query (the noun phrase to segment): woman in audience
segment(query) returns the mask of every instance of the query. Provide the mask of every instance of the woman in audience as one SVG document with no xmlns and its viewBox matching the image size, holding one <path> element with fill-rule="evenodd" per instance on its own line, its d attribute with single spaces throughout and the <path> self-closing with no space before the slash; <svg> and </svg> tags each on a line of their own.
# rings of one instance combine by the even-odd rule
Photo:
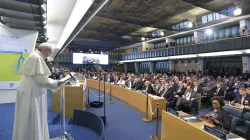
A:
<svg viewBox="0 0 250 140">
<path fill-rule="evenodd" d="M 204 116 L 209 119 L 211 123 L 217 126 L 219 126 L 226 130 L 230 130 L 231 122 L 229 116 L 229 114 L 225 111 L 224 111 L 222 107 L 225 105 L 223 101 L 223 99 L 218 96 L 214 96 L 211 100 L 212 102 L 213 108 L 214 109 L 209 112 L 209 113 Z"/>
</svg>

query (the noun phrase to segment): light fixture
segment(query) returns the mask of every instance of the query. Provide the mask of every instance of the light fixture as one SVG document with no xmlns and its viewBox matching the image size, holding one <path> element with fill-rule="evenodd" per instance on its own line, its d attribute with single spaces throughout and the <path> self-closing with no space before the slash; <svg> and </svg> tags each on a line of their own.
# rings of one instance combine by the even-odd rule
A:
<svg viewBox="0 0 250 140">
<path fill-rule="evenodd" d="M 238 8 L 234 10 L 234 15 L 237 16 L 242 14 L 242 9 L 240 8 Z"/>
<path fill-rule="evenodd" d="M 207 29 L 205 32 L 205 34 L 210 35 L 214 32 L 213 31 L 212 29 Z"/>
<path fill-rule="evenodd" d="M 188 28 L 192 28 L 193 26 L 192 22 L 189 22 L 188 24 Z"/>
<path fill-rule="evenodd" d="M 160 34 L 162 36 L 164 36 L 164 32 L 162 30 Z"/>
<path fill-rule="evenodd" d="M 141 40 L 144 41 L 145 41 L 145 37 L 141 37 Z"/>
<path fill-rule="evenodd" d="M 198 54 L 199 57 L 203 57 L 214 56 L 220 56 L 231 55 L 235 55 L 242 54 L 242 51 L 226 51 L 222 52 L 218 52 L 208 53 Z"/>
</svg>

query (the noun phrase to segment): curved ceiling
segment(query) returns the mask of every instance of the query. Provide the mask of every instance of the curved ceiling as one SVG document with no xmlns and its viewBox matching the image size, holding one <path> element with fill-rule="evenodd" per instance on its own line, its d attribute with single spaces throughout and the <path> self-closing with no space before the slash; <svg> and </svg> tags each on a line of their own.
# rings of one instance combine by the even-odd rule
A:
<svg viewBox="0 0 250 140">
<path fill-rule="evenodd" d="M 196 19 L 196 18 L 206 13 L 211 11 L 216 12 L 224 8 L 235 5 L 241 7 L 245 13 L 242 14 L 249 14 L 249 8 L 245 5 L 250 5 L 250 0 L 240 0 L 238 1 L 232 0 L 166 0 L 112 0 L 99 12 L 96 15 L 74 40 L 71 43 L 71 45 L 76 46 L 83 48 L 110 49 L 133 44 L 141 42 L 141 37 L 145 37 L 150 40 L 152 39 L 162 37 L 158 36 L 153 37 L 152 34 L 153 31 L 159 30 L 163 31 L 165 36 L 173 34 L 172 25 L 185 21 L 197 22 L 200 19 Z"/>
</svg>

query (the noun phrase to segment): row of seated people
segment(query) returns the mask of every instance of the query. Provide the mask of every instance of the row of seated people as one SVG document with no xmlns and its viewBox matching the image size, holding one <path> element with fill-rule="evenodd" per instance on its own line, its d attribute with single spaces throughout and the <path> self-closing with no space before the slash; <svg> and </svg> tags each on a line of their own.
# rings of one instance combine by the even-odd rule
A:
<svg viewBox="0 0 250 140">
<path fill-rule="evenodd" d="M 224 129 L 230 131 L 232 126 L 235 127 L 235 123 L 231 124 L 232 120 L 228 112 L 223 109 L 227 98 L 229 86 L 233 84 L 231 88 L 235 90 L 235 97 L 232 99 L 230 104 L 236 107 L 241 108 L 250 104 L 247 103 L 250 102 L 250 88 L 243 88 L 245 86 L 249 87 L 248 81 L 241 81 L 241 83 L 238 83 L 238 77 L 232 77 L 224 79 L 216 78 L 218 79 L 213 79 L 209 77 L 203 77 L 199 79 L 197 76 L 189 77 L 183 77 L 179 78 L 176 76 L 170 77 L 166 74 L 142 74 L 138 75 L 127 73 L 128 74 L 122 73 L 123 74 L 115 73 L 104 73 L 99 77 L 94 73 L 90 74 L 88 73 L 85 77 L 98 80 L 104 80 L 104 81 L 120 85 L 131 89 L 138 90 L 145 90 L 147 93 L 163 97 L 167 100 L 167 108 L 172 108 L 177 110 L 181 110 L 185 112 L 189 112 L 193 108 L 198 109 L 198 104 L 201 99 L 203 104 L 205 104 L 210 100 L 212 107 L 212 109 L 208 111 L 204 117 L 211 123 Z M 242 83 L 244 86 L 240 87 Z"/>
</svg>

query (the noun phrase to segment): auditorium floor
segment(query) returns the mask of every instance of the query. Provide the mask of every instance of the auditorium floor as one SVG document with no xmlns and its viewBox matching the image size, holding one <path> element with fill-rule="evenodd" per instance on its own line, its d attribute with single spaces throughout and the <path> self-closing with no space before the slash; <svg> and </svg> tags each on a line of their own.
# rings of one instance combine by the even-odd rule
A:
<svg viewBox="0 0 250 140">
<path fill-rule="evenodd" d="M 124 103 L 117 100 L 113 98 L 114 104 L 108 104 L 109 96 L 106 96 L 106 113 L 107 123 L 105 127 L 105 139 L 108 140 L 150 140 L 151 135 L 155 134 L 156 121 L 151 121 L 153 122 L 146 123 L 142 121 L 143 114 L 141 114 Z M 9 103 L 7 104 L 0 104 L 0 109 L 1 113 L 0 118 L 0 140 L 12 140 L 12 133 L 14 118 L 14 109 L 15 103 Z M 70 130 L 71 135 L 77 140 L 82 140 L 83 138 L 89 140 L 94 140 L 98 139 L 97 134 L 91 130 L 84 128 L 75 126 L 71 128 L 71 125 L 67 125 L 67 130 L 71 129 Z M 55 120 L 58 122 L 54 125 L 49 124 L 50 138 L 53 138 L 60 135 L 60 129 L 59 120 Z M 51 121 L 51 118 L 55 118 L 59 114 L 57 113 L 50 112 L 51 98 L 50 94 L 48 94 L 48 121 Z M 87 108 L 87 111 L 94 113 L 100 116 L 103 116 L 104 110 L 103 108 Z M 204 115 L 207 111 L 207 109 L 201 109 L 197 115 Z M 90 94 L 90 101 L 95 101 L 99 99 L 92 94 Z M 159 121 L 159 135 L 161 128 L 161 121 Z M 91 91 L 97 95 L 98 95 L 98 92 L 94 90 Z M 103 101 L 103 98 L 100 99 Z"/>
</svg>

